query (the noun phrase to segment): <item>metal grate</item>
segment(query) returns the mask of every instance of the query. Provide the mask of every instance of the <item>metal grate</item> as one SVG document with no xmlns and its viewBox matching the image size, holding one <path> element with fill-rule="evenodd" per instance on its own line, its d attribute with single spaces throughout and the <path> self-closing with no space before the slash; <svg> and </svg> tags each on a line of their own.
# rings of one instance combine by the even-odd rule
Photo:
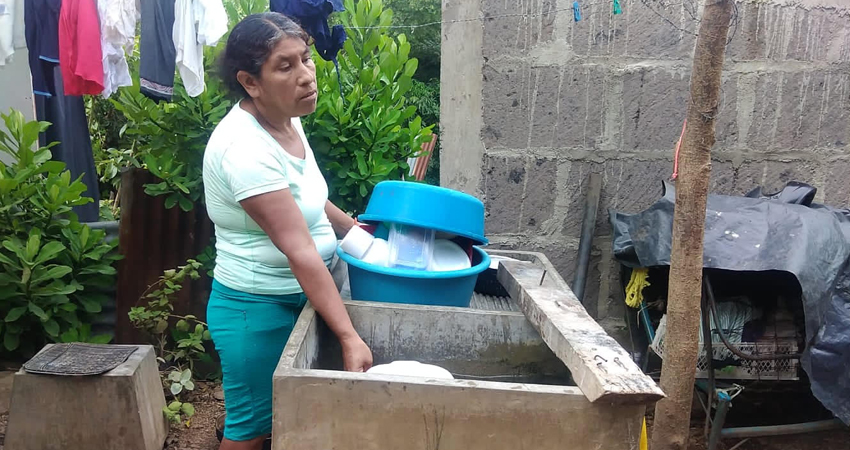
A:
<svg viewBox="0 0 850 450">
<path fill-rule="evenodd" d="M 712 351 L 716 366 L 717 361 L 731 361 L 734 365 L 715 369 L 715 377 L 721 379 L 760 380 L 798 380 L 799 359 L 767 360 L 744 360 L 735 355 L 722 343 L 713 343 Z M 737 343 L 736 347 L 746 354 L 772 354 L 797 353 L 799 348 L 795 338 L 779 338 L 775 340 Z M 700 343 L 700 350 L 696 370 L 696 378 L 708 378 L 706 357 L 704 347 Z M 657 340 L 652 346 L 653 351 L 663 359 L 664 347 L 664 338 Z"/>
</svg>

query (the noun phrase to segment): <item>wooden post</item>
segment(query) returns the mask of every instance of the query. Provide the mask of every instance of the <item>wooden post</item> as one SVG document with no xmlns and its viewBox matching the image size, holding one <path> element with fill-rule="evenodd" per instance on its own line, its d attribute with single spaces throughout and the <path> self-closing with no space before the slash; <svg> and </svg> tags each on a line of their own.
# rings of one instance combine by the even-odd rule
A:
<svg viewBox="0 0 850 450">
<path fill-rule="evenodd" d="M 715 141 L 715 123 L 719 108 L 722 71 L 729 27 L 733 9 L 733 0 L 705 0 L 693 61 L 686 128 L 679 155 L 679 177 L 676 187 L 676 202 L 673 227 L 667 313 L 667 333 L 665 337 L 665 354 L 661 377 L 661 387 L 667 397 L 657 403 L 651 445 L 652 450 L 686 450 L 688 442 L 691 408 L 697 358 L 703 262 L 703 249 L 705 225 L 705 212 L 709 183 L 712 147 Z"/>
</svg>

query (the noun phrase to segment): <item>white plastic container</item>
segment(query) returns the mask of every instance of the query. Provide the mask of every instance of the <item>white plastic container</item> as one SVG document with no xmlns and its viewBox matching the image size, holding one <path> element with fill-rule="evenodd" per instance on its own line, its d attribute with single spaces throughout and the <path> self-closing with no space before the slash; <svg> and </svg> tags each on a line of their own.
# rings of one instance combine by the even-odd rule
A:
<svg viewBox="0 0 850 450">
<path fill-rule="evenodd" d="M 450 240 L 446 239 L 436 239 L 434 245 L 432 256 L 428 268 L 429 271 L 450 271 L 467 269 L 471 267 L 471 262 L 469 256 L 461 246 Z"/>
<path fill-rule="evenodd" d="M 390 226 L 388 243 L 389 245 L 389 267 L 405 268 L 419 270 L 428 270 L 433 252 L 435 237 L 435 231 L 432 229 L 427 229 L 395 223 Z"/>
<path fill-rule="evenodd" d="M 389 246 L 386 240 L 376 238 L 362 228 L 355 226 L 345 235 L 340 245 L 343 251 L 356 258 L 368 263 L 386 267 L 388 266 L 389 256 Z"/>
</svg>

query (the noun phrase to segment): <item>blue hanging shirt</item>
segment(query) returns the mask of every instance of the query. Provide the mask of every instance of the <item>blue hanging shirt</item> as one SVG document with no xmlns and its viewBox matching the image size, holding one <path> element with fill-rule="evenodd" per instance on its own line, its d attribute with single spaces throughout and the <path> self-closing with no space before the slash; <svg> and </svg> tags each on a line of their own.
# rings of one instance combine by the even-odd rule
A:
<svg viewBox="0 0 850 450">
<path fill-rule="evenodd" d="M 281 13 L 299 22 L 302 28 L 313 38 L 317 52 L 325 61 L 335 61 L 338 53 L 342 48 L 346 38 L 345 28 L 341 25 L 335 25 L 331 30 L 327 21 L 331 13 L 345 10 L 341 0 L 270 0 L 270 11 Z"/>
<path fill-rule="evenodd" d="M 29 52 L 29 64 L 32 78 L 33 92 L 38 95 L 50 97 L 56 94 L 55 87 L 54 68 L 59 64 L 59 46 L 58 29 L 61 0 L 27 0 L 25 4 L 24 17 L 26 42 Z"/>
</svg>

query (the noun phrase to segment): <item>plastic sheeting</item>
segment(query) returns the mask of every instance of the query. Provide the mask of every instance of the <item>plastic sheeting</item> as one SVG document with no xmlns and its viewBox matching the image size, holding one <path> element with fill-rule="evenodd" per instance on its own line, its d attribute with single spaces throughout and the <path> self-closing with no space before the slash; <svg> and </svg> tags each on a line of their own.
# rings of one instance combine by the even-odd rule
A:
<svg viewBox="0 0 850 450">
<path fill-rule="evenodd" d="M 850 270 L 847 265 L 850 253 L 850 212 L 812 203 L 816 189 L 806 184 L 792 182 L 776 194 L 764 195 L 759 188 L 743 197 L 710 195 L 707 202 L 704 259 L 704 268 L 737 271 L 784 271 L 794 275 L 802 288 L 807 344 L 800 362 L 810 379 L 813 394 L 821 403 L 846 424 L 850 424 Z M 669 266 L 675 194 L 672 184 L 664 183 L 663 197 L 643 212 L 631 215 L 610 211 L 610 220 L 614 230 L 614 257 L 628 267 Z"/>
</svg>

